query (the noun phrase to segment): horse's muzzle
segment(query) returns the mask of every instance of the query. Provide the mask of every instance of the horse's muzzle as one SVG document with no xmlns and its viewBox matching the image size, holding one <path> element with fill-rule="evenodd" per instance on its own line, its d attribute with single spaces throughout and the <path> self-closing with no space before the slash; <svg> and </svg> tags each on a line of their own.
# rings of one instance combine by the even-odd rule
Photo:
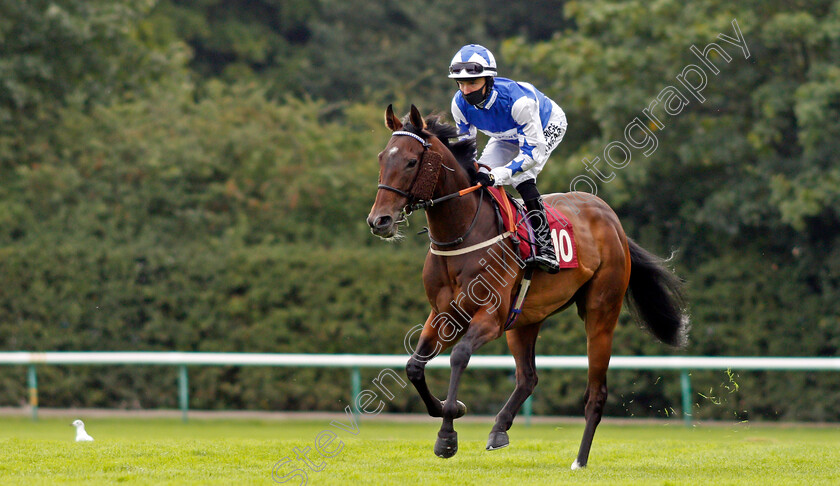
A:
<svg viewBox="0 0 840 486">
<path fill-rule="evenodd" d="M 367 218 L 367 222 L 370 227 L 373 234 L 382 238 L 391 238 L 397 233 L 397 227 L 392 216 L 388 215 L 378 216 L 371 215 Z"/>
</svg>

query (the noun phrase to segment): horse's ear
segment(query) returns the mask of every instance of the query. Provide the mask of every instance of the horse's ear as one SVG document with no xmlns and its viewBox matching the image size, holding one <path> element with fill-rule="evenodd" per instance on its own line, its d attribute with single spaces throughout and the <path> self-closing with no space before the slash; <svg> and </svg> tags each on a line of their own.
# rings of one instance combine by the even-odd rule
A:
<svg viewBox="0 0 840 486">
<path fill-rule="evenodd" d="M 401 130 L 403 127 L 402 123 L 399 120 L 395 115 L 393 109 L 392 104 L 389 104 L 386 110 L 385 115 L 385 123 L 386 127 L 393 131 Z"/>
<path fill-rule="evenodd" d="M 416 106 L 412 104 L 409 119 L 411 124 L 415 127 L 419 129 L 425 129 L 425 123 L 419 111 Z"/>
</svg>

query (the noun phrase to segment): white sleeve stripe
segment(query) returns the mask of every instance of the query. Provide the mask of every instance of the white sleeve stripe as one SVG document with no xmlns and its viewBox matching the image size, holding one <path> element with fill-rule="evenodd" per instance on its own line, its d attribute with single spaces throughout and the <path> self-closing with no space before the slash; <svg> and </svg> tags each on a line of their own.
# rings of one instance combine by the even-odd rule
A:
<svg viewBox="0 0 840 486">
<path fill-rule="evenodd" d="M 527 97 L 522 97 L 513 104 L 511 114 L 514 120 L 521 125 L 522 135 L 524 139 L 520 144 L 520 147 L 524 143 L 533 147 L 532 158 L 521 152 L 517 158 L 523 161 L 522 171 L 527 171 L 535 162 L 542 161 L 546 152 L 546 144 L 539 115 L 539 106 L 537 101 Z"/>
<path fill-rule="evenodd" d="M 462 131 L 464 127 L 468 127 L 468 135 L 463 133 L 460 134 L 460 139 L 469 138 L 473 138 L 476 136 L 477 132 L 476 128 L 468 123 L 465 116 L 458 105 L 454 96 L 452 101 L 451 106 L 452 115 L 458 129 Z"/>
</svg>

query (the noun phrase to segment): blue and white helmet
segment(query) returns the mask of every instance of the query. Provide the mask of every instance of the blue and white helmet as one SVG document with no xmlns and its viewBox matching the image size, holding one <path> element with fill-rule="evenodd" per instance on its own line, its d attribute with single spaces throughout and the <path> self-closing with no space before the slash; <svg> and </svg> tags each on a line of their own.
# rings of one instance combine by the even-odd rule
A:
<svg viewBox="0 0 840 486">
<path fill-rule="evenodd" d="M 477 44 L 471 44 L 463 47 L 457 52 L 450 63 L 449 72 L 449 78 L 458 79 L 465 79 L 478 78 L 488 76 L 495 77 L 497 74 L 497 68 L 495 59 L 493 55 L 489 50 L 482 46 Z"/>
</svg>

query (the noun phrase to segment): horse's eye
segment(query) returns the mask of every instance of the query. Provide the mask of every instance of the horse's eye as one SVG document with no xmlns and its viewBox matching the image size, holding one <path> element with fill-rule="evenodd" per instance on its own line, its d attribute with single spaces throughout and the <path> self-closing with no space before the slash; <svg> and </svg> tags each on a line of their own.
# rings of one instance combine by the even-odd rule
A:
<svg viewBox="0 0 840 486">
<path fill-rule="evenodd" d="M 407 168 L 411 168 L 415 167 L 418 161 L 416 158 L 411 158 L 413 159 L 409 159 L 407 164 Z"/>
</svg>

